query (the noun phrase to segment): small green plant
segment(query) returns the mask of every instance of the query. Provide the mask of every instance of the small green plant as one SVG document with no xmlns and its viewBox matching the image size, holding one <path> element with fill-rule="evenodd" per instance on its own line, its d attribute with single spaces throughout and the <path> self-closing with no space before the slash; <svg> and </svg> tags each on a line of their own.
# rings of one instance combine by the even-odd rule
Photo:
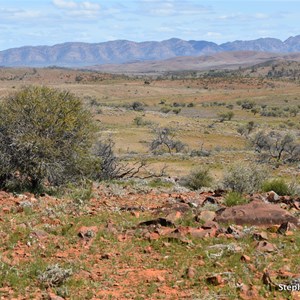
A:
<svg viewBox="0 0 300 300">
<path fill-rule="evenodd" d="M 133 123 L 138 126 L 142 126 L 144 123 L 144 121 L 142 117 L 140 116 L 138 116 L 134 118 Z"/>
<path fill-rule="evenodd" d="M 163 180 L 159 178 L 154 178 L 156 179 L 151 180 L 148 185 L 153 188 L 158 188 L 162 187 L 166 188 L 170 188 L 174 185 L 170 182 L 164 181 Z"/>
<path fill-rule="evenodd" d="M 142 116 L 138 116 L 134 118 L 133 123 L 137 126 L 143 126 L 152 125 L 153 123 L 153 122 L 145 120 L 144 119 Z"/>
<path fill-rule="evenodd" d="M 234 112 L 230 111 L 229 112 L 223 113 L 219 113 L 218 116 L 220 122 L 229 121 L 234 117 Z"/>
<path fill-rule="evenodd" d="M 167 113 L 171 111 L 171 108 L 170 108 L 166 106 L 164 108 L 163 106 L 160 110 L 160 112 L 167 114 Z"/>
<path fill-rule="evenodd" d="M 192 190 L 197 190 L 203 187 L 209 187 L 211 186 L 213 182 L 213 178 L 212 177 L 209 173 L 209 169 L 207 168 L 200 168 L 196 170 L 191 172 L 188 176 L 184 177 L 181 181 L 182 185 L 183 185 L 191 189 Z"/>
<path fill-rule="evenodd" d="M 47 287 L 59 286 L 64 283 L 67 278 L 71 276 L 73 272 L 72 271 L 71 269 L 65 269 L 56 264 L 57 265 L 52 265 L 47 267 L 47 268 L 44 272 L 39 274 L 38 279 L 42 285 L 46 286 Z"/>
<path fill-rule="evenodd" d="M 282 196 L 291 194 L 290 189 L 288 185 L 283 179 L 279 178 L 278 179 L 274 179 L 269 181 L 265 181 L 262 185 L 262 190 L 265 192 L 273 191 L 279 195 Z"/>
<path fill-rule="evenodd" d="M 174 114 L 179 114 L 181 112 L 181 108 L 175 108 L 172 110 Z"/>
<path fill-rule="evenodd" d="M 263 168 L 257 165 L 253 164 L 246 164 L 236 163 L 230 167 L 227 171 L 224 176 L 223 183 L 224 187 L 233 191 L 240 193 L 250 193 L 257 192 L 261 187 L 263 180 L 266 179 L 267 173 Z"/>
<path fill-rule="evenodd" d="M 228 193 L 227 194 L 224 200 L 224 204 L 227 206 L 232 206 L 244 204 L 248 202 L 248 200 L 242 196 L 242 194 L 238 192 L 232 191 Z"/>
</svg>

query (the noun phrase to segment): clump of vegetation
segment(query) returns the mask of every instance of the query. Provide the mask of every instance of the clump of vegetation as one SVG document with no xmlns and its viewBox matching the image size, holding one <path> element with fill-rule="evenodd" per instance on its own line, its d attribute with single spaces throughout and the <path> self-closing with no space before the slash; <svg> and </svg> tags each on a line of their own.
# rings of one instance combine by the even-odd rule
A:
<svg viewBox="0 0 300 300">
<path fill-rule="evenodd" d="M 152 125 L 153 123 L 153 122 L 145 120 L 142 116 L 138 116 L 134 118 L 133 123 L 138 126 L 145 126 Z"/>
<path fill-rule="evenodd" d="M 157 154 L 167 152 L 171 154 L 172 152 L 176 152 L 177 153 L 183 151 L 186 145 L 180 141 L 179 140 L 175 140 L 175 135 L 174 130 L 173 130 L 169 128 L 156 128 L 152 131 L 154 131 L 155 136 L 151 143 L 150 144 L 150 149 L 153 153 Z"/>
<path fill-rule="evenodd" d="M 263 109 L 260 113 L 261 116 L 268 117 L 288 117 L 289 115 L 288 113 L 284 111 L 281 107 L 276 107 L 276 106 L 274 107 L 270 107 L 266 109 Z"/>
<path fill-rule="evenodd" d="M 191 151 L 190 156 L 193 157 L 197 156 L 202 157 L 207 157 L 211 156 L 212 152 L 213 151 L 204 149 L 204 143 L 203 143 L 200 145 L 200 149 L 195 149 Z"/>
<path fill-rule="evenodd" d="M 224 199 L 224 204 L 227 206 L 233 206 L 238 205 L 245 204 L 249 201 L 247 199 L 243 197 L 241 193 L 235 191 L 231 191 L 227 193 Z"/>
<path fill-rule="evenodd" d="M 187 105 L 185 103 L 177 102 L 173 102 L 172 106 L 175 107 L 184 107 Z"/>
<path fill-rule="evenodd" d="M 171 188 L 173 185 L 173 183 L 171 182 L 164 181 L 160 178 L 156 178 L 152 180 L 148 183 L 149 187 L 154 188 Z"/>
<path fill-rule="evenodd" d="M 241 108 L 246 110 L 250 110 L 254 108 L 256 104 L 254 101 L 250 100 L 245 100 L 243 101 L 237 101 L 237 104 L 241 106 Z"/>
<path fill-rule="evenodd" d="M 161 112 L 166 114 L 170 112 L 171 110 L 171 108 L 167 106 L 165 106 L 161 108 L 160 111 Z"/>
<path fill-rule="evenodd" d="M 181 184 L 186 187 L 187 187 L 192 190 L 197 190 L 202 188 L 203 187 L 211 187 L 213 183 L 213 178 L 210 174 L 210 172 L 208 168 L 198 168 L 190 173 L 189 175 L 181 179 Z"/>
<path fill-rule="evenodd" d="M 275 159 L 278 162 L 282 161 L 291 162 L 300 161 L 300 144 L 296 141 L 295 137 L 288 133 L 283 133 L 275 131 L 270 131 L 272 132 L 266 133 L 260 130 L 254 138 L 252 142 L 256 152 L 260 154 L 262 159 L 269 160 Z"/>
<path fill-rule="evenodd" d="M 277 194 L 281 196 L 288 195 L 292 194 L 291 193 L 289 186 L 283 179 L 279 178 L 280 179 L 273 179 L 269 181 L 265 181 L 262 185 L 262 190 L 265 192 L 273 191 Z"/>
<path fill-rule="evenodd" d="M 220 122 L 229 121 L 233 118 L 234 114 L 234 112 L 230 111 L 229 112 L 221 113 L 218 114 L 218 117 Z"/>
<path fill-rule="evenodd" d="M 172 110 L 174 114 L 179 114 L 181 112 L 181 108 L 175 108 Z"/>
<path fill-rule="evenodd" d="M 71 93 L 46 87 L 30 87 L 25 88 L 9 97 L 1 104 L 0 111 L 0 185 L 3 189 L 9 185 L 13 187 L 12 181 L 20 189 L 39 190 L 46 182 L 51 185 L 57 186 L 70 181 L 78 181 L 92 170 L 91 155 L 90 151 L 95 131 L 95 127 L 90 113 L 84 109 L 80 100 Z"/>
<path fill-rule="evenodd" d="M 230 167 L 227 171 L 224 176 L 223 183 L 224 187 L 233 191 L 240 193 L 251 193 L 255 192 L 259 190 L 263 181 L 267 178 L 267 172 L 261 167 L 257 165 L 253 164 L 244 164 L 238 163 L 240 164 L 235 164 Z"/>
<path fill-rule="evenodd" d="M 109 137 L 110 138 L 99 140 L 96 145 L 94 150 L 94 154 L 98 159 L 99 163 L 99 167 L 95 173 L 93 174 L 93 178 L 97 180 L 105 180 L 118 179 L 128 177 L 132 177 L 137 174 L 140 170 L 142 168 L 145 166 L 145 162 L 138 163 L 133 166 L 129 166 L 128 164 L 120 162 L 119 158 L 115 155 L 114 150 L 114 144 L 113 140 Z"/>
<path fill-rule="evenodd" d="M 38 275 L 38 279 L 41 284 L 47 287 L 50 287 L 59 286 L 65 282 L 65 280 L 73 274 L 72 269 L 65 269 L 61 267 L 57 264 L 49 266 L 48 266 L 46 270 Z"/>
<path fill-rule="evenodd" d="M 131 108 L 136 111 L 144 111 L 145 107 L 146 106 L 142 103 L 137 101 L 135 101 L 131 104 Z"/>
<path fill-rule="evenodd" d="M 246 137 L 254 130 L 256 126 L 254 122 L 253 121 L 249 121 L 247 124 L 239 126 L 237 129 L 237 132 L 243 136 L 247 136 Z"/>
</svg>

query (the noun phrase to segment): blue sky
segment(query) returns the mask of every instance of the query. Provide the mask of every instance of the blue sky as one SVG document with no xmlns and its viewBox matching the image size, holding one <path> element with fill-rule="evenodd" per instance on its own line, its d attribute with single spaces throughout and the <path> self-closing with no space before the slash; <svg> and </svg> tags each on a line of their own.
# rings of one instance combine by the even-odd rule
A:
<svg viewBox="0 0 300 300">
<path fill-rule="evenodd" d="M 253 1 L 233 0 L 148 0 L 1 0 L 0 11 L 0 50 L 28 45 L 52 45 L 65 42 L 72 42 L 76 41 L 94 43 L 120 39 L 136 41 L 145 41 L 154 40 L 159 41 L 175 37 L 187 40 L 206 40 L 215 42 L 219 44 L 227 41 L 240 40 L 249 40 L 261 37 L 273 37 L 284 40 L 291 36 L 300 35 L 300 0 L 285 1 L 277 0 Z"/>
</svg>

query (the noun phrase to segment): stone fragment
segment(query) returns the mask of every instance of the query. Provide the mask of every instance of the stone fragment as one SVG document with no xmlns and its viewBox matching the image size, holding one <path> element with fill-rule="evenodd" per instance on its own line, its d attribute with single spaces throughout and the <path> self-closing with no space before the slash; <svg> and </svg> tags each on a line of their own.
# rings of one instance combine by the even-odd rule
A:
<svg viewBox="0 0 300 300">
<path fill-rule="evenodd" d="M 253 234 L 253 239 L 258 241 L 267 240 L 268 240 L 268 236 L 266 232 L 262 231 L 263 232 L 258 232 Z"/>
<path fill-rule="evenodd" d="M 186 270 L 186 274 L 187 278 L 192 279 L 195 277 L 196 273 L 196 269 L 192 267 L 190 267 Z"/>
<path fill-rule="evenodd" d="M 271 191 L 267 193 L 267 195 L 266 199 L 270 202 L 276 202 L 280 200 L 280 196 L 273 191 Z"/>
<path fill-rule="evenodd" d="M 275 224 L 280 225 L 285 222 L 289 222 L 298 225 L 299 220 L 288 212 L 277 205 L 273 204 L 265 203 L 259 200 L 254 200 L 247 204 L 230 207 L 223 209 L 217 213 L 215 220 L 219 223 L 233 223 L 241 225 L 257 225 L 255 226 L 264 225 L 273 225 Z"/>
<path fill-rule="evenodd" d="M 205 223 L 206 222 L 213 221 L 216 215 L 217 214 L 213 211 L 203 210 L 205 211 L 202 211 L 195 217 L 196 221 L 201 222 L 201 221 Z"/>
<path fill-rule="evenodd" d="M 291 300 L 300 300 L 300 291 L 292 291 L 291 294 Z"/>
<path fill-rule="evenodd" d="M 224 281 L 221 275 L 220 274 L 216 274 L 218 275 L 211 276 L 207 278 L 206 279 L 207 283 L 213 285 L 217 286 L 222 284 Z"/>
<path fill-rule="evenodd" d="M 51 300 L 63 300 L 65 299 L 51 292 L 48 292 L 48 299 Z"/>
<path fill-rule="evenodd" d="M 263 300 L 264 298 L 259 295 L 259 290 L 254 286 L 248 286 L 243 284 L 241 288 L 241 291 L 239 295 L 242 300 Z"/>
<path fill-rule="evenodd" d="M 159 218 L 157 219 L 150 220 L 143 222 L 139 223 L 139 226 L 144 226 L 157 225 L 169 227 L 175 227 L 175 224 L 174 223 L 170 221 L 165 218 Z"/>
<path fill-rule="evenodd" d="M 298 228 L 292 223 L 288 222 L 285 222 L 281 224 L 277 231 L 277 233 L 282 234 L 287 234 L 287 233 L 292 231 Z"/>
<path fill-rule="evenodd" d="M 79 228 L 78 232 L 78 236 L 84 239 L 89 239 L 94 237 L 98 231 L 98 228 L 95 226 L 85 227 L 87 226 L 83 226 Z"/>
<path fill-rule="evenodd" d="M 241 261 L 246 262 L 247 263 L 251 261 L 251 258 L 248 256 L 244 254 L 244 255 L 241 256 Z"/>
<path fill-rule="evenodd" d="M 273 252 L 277 250 L 275 246 L 272 244 L 266 241 L 260 241 L 256 244 L 256 248 L 258 251 L 265 252 Z"/>
</svg>

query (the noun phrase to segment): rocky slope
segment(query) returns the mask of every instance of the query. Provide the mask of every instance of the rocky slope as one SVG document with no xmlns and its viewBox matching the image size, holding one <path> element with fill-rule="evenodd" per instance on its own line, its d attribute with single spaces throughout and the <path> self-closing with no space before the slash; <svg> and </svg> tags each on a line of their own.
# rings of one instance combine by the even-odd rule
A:
<svg viewBox="0 0 300 300">
<path fill-rule="evenodd" d="M 222 294 L 222 299 L 299 299 L 299 292 L 283 291 L 278 290 L 279 284 L 295 285 L 300 276 L 297 260 L 299 255 L 299 197 L 278 196 L 271 193 L 248 196 L 248 204 L 229 207 L 224 206 L 224 196 L 222 191 L 209 192 L 167 191 L 150 189 L 145 186 L 129 186 L 122 188 L 117 184 L 94 185 L 93 198 L 84 200 L 75 197 L 60 199 L 46 195 L 36 196 L 30 193 L 13 194 L 0 191 L 0 223 L 1 235 L 0 246 L 1 254 L 0 261 L 1 299 L 148 299 L 217 299 L 216 294 Z"/>
</svg>

